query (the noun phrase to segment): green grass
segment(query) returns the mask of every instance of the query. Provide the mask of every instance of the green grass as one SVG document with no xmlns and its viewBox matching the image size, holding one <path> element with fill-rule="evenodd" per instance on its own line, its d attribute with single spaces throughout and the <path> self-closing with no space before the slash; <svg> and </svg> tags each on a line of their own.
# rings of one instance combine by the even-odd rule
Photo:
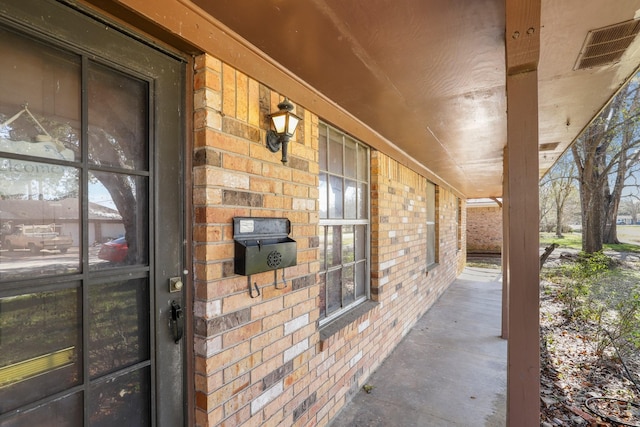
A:
<svg viewBox="0 0 640 427">
<path fill-rule="evenodd" d="M 554 243 L 558 244 L 560 248 L 568 248 L 578 250 L 582 250 L 581 241 L 581 233 L 571 232 L 573 233 L 565 233 L 560 239 L 553 233 L 540 233 L 540 247 L 546 247 Z M 604 244 L 604 250 L 610 250 L 618 252 L 631 252 L 640 253 L 640 245 L 633 243 L 621 243 L 619 244 Z"/>
</svg>

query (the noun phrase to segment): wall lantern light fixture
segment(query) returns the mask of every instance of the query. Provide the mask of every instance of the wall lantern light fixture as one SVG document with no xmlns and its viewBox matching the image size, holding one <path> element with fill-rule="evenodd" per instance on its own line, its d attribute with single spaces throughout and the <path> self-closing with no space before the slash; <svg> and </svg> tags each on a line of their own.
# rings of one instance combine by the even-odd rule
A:
<svg viewBox="0 0 640 427">
<path fill-rule="evenodd" d="M 286 97 L 282 102 L 278 104 L 279 111 L 269 115 L 270 123 L 274 129 L 267 132 L 266 137 L 266 145 L 271 152 L 275 153 L 282 148 L 282 163 L 287 165 L 288 144 L 296 129 L 298 124 L 303 119 L 292 113 L 293 106 Z"/>
</svg>

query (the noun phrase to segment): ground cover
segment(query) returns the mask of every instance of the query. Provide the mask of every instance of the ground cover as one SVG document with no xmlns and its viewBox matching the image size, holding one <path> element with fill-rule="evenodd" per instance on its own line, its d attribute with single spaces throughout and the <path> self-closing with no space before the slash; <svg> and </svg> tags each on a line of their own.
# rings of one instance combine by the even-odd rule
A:
<svg viewBox="0 0 640 427">
<path fill-rule="evenodd" d="M 548 260 L 541 272 L 540 324 L 541 328 L 541 426 L 612 426 L 623 425 L 640 426 L 640 258 L 635 251 L 631 253 L 610 251 L 587 261 L 577 255 L 576 251 L 567 252 L 561 248 Z"/>
</svg>

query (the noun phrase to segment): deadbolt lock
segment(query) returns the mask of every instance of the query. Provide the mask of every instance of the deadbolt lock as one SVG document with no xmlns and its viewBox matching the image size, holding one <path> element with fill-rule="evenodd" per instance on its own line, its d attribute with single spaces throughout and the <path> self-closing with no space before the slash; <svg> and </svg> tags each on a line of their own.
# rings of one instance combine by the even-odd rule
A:
<svg viewBox="0 0 640 427">
<path fill-rule="evenodd" d="M 180 277 L 173 277 L 169 279 L 169 292 L 177 292 L 181 291 L 183 287 L 183 283 Z"/>
</svg>

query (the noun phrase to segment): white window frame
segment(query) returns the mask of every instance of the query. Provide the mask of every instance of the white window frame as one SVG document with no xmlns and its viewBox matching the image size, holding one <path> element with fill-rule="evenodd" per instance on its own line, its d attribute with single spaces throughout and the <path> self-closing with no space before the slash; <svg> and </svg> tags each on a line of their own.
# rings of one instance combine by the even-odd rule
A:
<svg viewBox="0 0 640 427">
<path fill-rule="evenodd" d="M 319 156 L 327 156 L 325 160 L 319 159 L 320 172 L 319 189 L 320 206 L 319 213 L 320 265 L 321 291 L 321 314 L 320 325 L 326 324 L 354 308 L 358 305 L 370 299 L 370 243 L 371 225 L 370 220 L 371 190 L 370 167 L 370 148 L 364 144 L 341 131 L 325 123 L 320 122 L 319 139 L 326 138 L 319 142 Z M 354 239 L 355 241 L 355 227 L 359 227 L 364 243 L 364 258 L 355 259 L 355 248 L 358 243 L 354 241 L 354 259 L 349 261 L 343 257 L 345 253 L 343 243 L 345 235 L 341 237 L 340 262 L 329 266 L 329 244 L 328 240 L 329 227 L 342 232 L 344 227 L 354 227 Z M 336 299 L 330 299 L 331 286 L 327 279 L 330 274 L 340 275 L 341 279 L 350 268 L 353 272 L 354 300 L 345 301 L 345 283 L 340 283 L 340 306 L 328 313 L 328 302 Z M 342 179 L 342 187 L 340 191 L 342 198 L 342 217 L 338 218 L 332 211 L 330 204 L 332 196 L 329 182 L 331 178 L 335 180 Z M 345 185 L 347 181 L 356 181 L 356 217 L 346 218 L 346 200 Z M 331 153 L 330 134 L 341 138 L 342 153 L 338 155 L 342 160 L 342 172 L 333 171 L 331 164 Z M 346 175 L 346 164 L 345 146 L 356 143 L 356 178 Z M 360 165 L 359 150 L 365 150 L 362 158 L 366 164 Z M 365 287 L 361 294 L 356 295 L 356 291 L 361 285 Z M 360 167 L 367 168 L 359 174 Z M 360 193 L 367 198 L 360 198 Z M 361 271 L 360 277 L 357 270 Z"/>
</svg>

